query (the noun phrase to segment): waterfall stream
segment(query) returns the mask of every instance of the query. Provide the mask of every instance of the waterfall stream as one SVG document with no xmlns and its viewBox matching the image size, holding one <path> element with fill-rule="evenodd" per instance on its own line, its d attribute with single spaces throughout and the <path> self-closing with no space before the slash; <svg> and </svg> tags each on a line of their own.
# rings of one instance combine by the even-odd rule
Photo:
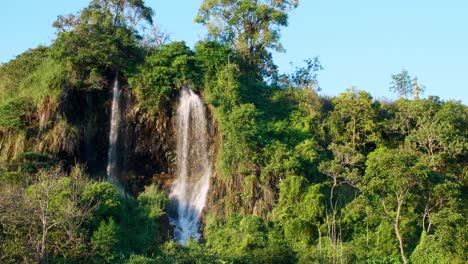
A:
<svg viewBox="0 0 468 264">
<path fill-rule="evenodd" d="M 120 91 L 118 79 L 117 75 L 113 84 L 112 97 L 111 118 L 110 123 L 109 144 L 108 153 L 107 176 L 108 181 L 120 187 L 120 186 L 117 174 L 118 164 L 118 158 L 117 143 L 121 118 L 120 107 Z"/>
<path fill-rule="evenodd" d="M 205 205 L 211 173 L 211 163 L 208 151 L 208 134 L 207 121 L 205 107 L 199 96 L 189 88 L 185 87 L 181 92 L 176 118 L 176 134 L 177 174 L 169 196 L 173 207 L 171 212 L 169 212 L 170 223 L 175 227 L 174 237 L 179 243 L 184 244 L 191 237 L 197 241 L 200 237 L 200 233 L 199 229 L 201 213 Z"/>
</svg>

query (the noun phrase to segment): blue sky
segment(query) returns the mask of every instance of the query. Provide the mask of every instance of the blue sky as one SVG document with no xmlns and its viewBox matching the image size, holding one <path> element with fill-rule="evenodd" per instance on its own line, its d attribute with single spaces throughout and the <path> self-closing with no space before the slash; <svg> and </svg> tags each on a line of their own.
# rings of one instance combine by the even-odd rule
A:
<svg viewBox="0 0 468 264">
<path fill-rule="evenodd" d="M 352 86 L 368 91 L 377 99 L 387 98 L 392 100 L 397 97 L 388 90 L 391 73 L 399 73 L 403 67 L 413 75 L 417 75 L 420 82 L 426 86 L 426 95 L 437 95 L 444 99 L 461 100 L 464 104 L 468 104 L 468 14 L 468 1 L 460 0 L 437 1 L 433 0 L 416 0 L 408 1 L 398 0 L 386 1 L 364 0 L 302 0 L 300 6 L 290 14 L 289 26 L 282 31 L 282 42 L 287 52 L 273 55 L 281 71 L 287 72 L 291 71 L 290 61 L 298 65 L 305 59 L 318 55 L 325 69 L 318 76 L 322 90 L 321 94 L 333 96 Z M 3 2 L 0 11 L 0 63 L 6 62 L 29 48 L 42 44 L 48 45 L 55 37 L 54 30 L 51 25 L 59 14 L 75 13 L 87 5 L 88 0 L 22 0 Z M 147 4 L 156 10 L 155 22 L 170 34 L 172 40 L 185 40 L 189 46 L 193 47 L 194 43 L 205 36 L 205 31 L 202 26 L 192 23 L 202 0 L 146 0 Z"/>
</svg>

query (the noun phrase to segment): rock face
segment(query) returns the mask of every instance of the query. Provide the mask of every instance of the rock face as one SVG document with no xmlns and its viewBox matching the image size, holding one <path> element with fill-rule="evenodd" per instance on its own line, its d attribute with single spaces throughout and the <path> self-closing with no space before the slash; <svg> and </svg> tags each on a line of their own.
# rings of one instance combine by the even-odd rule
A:
<svg viewBox="0 0 468 264">
<path fill-rule="evenodd" d="M 44 102 L 45 106 L 35 112 L 33 120 L 38 128 L 38 136 L 24 139 L 25 149 L 35 145 L 38 153 L 52 153 L 61 163 L 64 168 L 69 168 L 77 163 L 83 164 L 91 177 L 98 179 L 112 178 L 128 194 L 136 196 L 149 184 L 154 183 L 171 193 L 172 205 L 169 210 L 172 214 L 163 216 L 162 233 L 176 238 L 182 244 L 190 237 L 201 239 L 200 224 L 203 220 L 204 210 L 209 210 L 206 204 L 210 182 L 210 178 L 213 174 L 212 161 L 214 154 L 215 126 L 208 107 L 202 102 L 201 96 L 189 88 L 181 89 L 180 103 L 173 97 L 170 104 L 166 105 L 162 111 L 157 113 L 149 113 L 141 109 L 125 80 L 114 76 L 109 76 L 108 80 L 115 80 L 108 83 L 107 88 L 101 89 L 69 88 L 64 90 L 56 104 Z M 55 142 L 51 142 L 46 138 L 53 138 Z"/>
<path fill-rule="evenodd" d="M 53 111 L 65 119 L 66 123 L 78 129 L 76 141 L 77 145 L 75 153 L 58 153 L 61 159 L 72 165 L 76 162 L 84 164 L 91 176 L 98 178 L 104 178 L 108 172 L 109 157 L 112 156 L 112 171 L 117 172 L 116 176 L 126 191 L 135 195 L 150 183 L 155 182 L 163 186 L 166 182 L 171 180 L 174 174 L 175 148 L 172 121 L 172 106 L 159 113 L 151 116 L 139 108 L 130 89 L 129 90 L 124 80 L 118 85 L 118 107 L 116 107 L 112 91 L 115 85 L 102 90 L 70 89 L 62 94 L 59 106 Z M 112 114 L 119 117 L 119 123 L 111 128 Z M 109 144 L 113 137 L 111 154 Z M 51 119 L 52 126 L 57 122 Z M 114 100 L 114 109 L 111 105 Z M 113 130 L 114 136 L 110 135 Z"/>
<path fill-rule="evenodd" d="M 122 171 L 122 179 L 133 194 L 143 190 L 144 186 L 154 182 L 164 187 L 173 177 L 175 156 L 174 151 L 174 131 L 172 123 L 172 106 L 154 116 L 150 116 L 139 108 L 130 90 L 126 89 L 123 92 L 123 100 L 122 105 L 123 117 L 121 131 L 122 136 L 119 144 L 119 150 L 121 154 L 121 158 L 120 162 Z"/>
</svg>

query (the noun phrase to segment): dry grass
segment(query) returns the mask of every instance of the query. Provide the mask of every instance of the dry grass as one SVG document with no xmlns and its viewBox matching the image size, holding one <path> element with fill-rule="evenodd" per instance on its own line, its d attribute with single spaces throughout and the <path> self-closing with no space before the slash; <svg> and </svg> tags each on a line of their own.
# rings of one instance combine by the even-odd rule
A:
<svg viewBox="0 0 468 264">
<path fill-rule="evenodd" d="M 0 161 L 5 162 L 6 162 L 10 161 L 16 158 L 25 151 L 25 146 L 26 148 L 27 142 L 26 135 L 23 133 L 19 133 L 15 134 L 11 133 L 6 133 L 0 140 Z"/>
<path fill-rule="evenodd" d="M 48 128 L 51 124 L 55 116 L 58 105 L 58 101 L 56 97 L 46 96 L 38 106 L 37 112 L 39 123 L 39 131 L 43 131 Z"/>
<path fill-rule="evenodd" d="M 72 126 L 62 119 L 59 119 L 51 130 L 45 133 L 35 148 L 35 152 L 49 152 L 57 154 L 57 153 L 64 152 L 68 154 L 74 154 L 78 150 L 79 144 L 81 140 L 81 134 L 80 130 L 76 127 Z"/>
</svg>

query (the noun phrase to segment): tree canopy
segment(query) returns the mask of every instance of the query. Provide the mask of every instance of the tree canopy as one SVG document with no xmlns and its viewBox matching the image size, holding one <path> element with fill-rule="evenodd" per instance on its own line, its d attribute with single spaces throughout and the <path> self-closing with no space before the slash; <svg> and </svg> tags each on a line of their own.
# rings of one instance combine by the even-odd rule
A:
<svg viewBox="0 0 468 264">
<path fill-rule="evenodd" d="M 239 51 L 244 61 L 252 65 L 258 65 L 263 67 L 270 55 L 268 49 L 280 51 L 282 47 L 280 43 L 280 28 L 288 25 L 288 11 L 298 6 L 299 0 L 282 1 L 272 0 L 257 0 L 253 1 L 245 0 L 232 0 L 228 1 L 218 0 L 204 0 L 201 6 L 195 21 L 206 26 L 211 37 L 215 40 L 225 43 Z"/>
</svg>

